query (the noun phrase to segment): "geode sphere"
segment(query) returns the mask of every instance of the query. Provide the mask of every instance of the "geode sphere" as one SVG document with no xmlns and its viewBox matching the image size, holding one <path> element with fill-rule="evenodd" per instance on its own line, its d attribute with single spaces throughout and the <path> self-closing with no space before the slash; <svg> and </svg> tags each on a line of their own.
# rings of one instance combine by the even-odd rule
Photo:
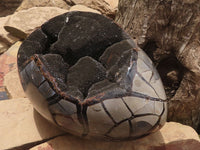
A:
<svg viewBox="0 0 200 150">
<path fill-rule="evenodd" d="M 18 66 L 21 82 L 25 92 L 31 101 L 35 109 L 44 117 L 69 133 L 80 136 L 117 140 L 136 139 L 144 136 L 156 131 L 162 127 L 166 120 L 167 108 L 166 97 L 161 80 L 150 59 L 134 42 L 128 34 L 123 31 L 120 27 L 111 20 L 101 15 L 87 12 L 69 12 L 51 19 L 42 25 L 41 28 L 33 32 L 22 44 L 18 53 Z"/>
</svg>

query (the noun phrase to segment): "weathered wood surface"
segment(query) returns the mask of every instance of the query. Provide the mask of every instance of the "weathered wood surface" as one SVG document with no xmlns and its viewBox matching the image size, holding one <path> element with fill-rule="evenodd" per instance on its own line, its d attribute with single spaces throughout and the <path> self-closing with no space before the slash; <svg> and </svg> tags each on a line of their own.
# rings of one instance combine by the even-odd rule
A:
<svg viewBox="0 0 200 150">
<path fill-rule="evenodd" d="M 122 26 L 132 37 L 137 39 L 139 46 L 144 49 L 154 62 L 160 74 L 164 84 L 169 102 L 169 110 L 168 119 L 186 124 L 198 129 L 200 128 L 200 81 L 199 83 L 200 77 L 200 0 L 156 0 L 152 1 L 148 0 L 119 0 L 119 11 L 116 18 L 116 22 Z"/>
</svg>

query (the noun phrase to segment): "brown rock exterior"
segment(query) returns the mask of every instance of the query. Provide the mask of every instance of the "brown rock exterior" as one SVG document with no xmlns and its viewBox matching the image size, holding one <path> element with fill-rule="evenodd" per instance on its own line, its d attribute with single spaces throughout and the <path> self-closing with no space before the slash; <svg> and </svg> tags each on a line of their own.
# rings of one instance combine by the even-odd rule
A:
<svg viewBox="0 0 200 150">
<path fill-rule="evenodd" d="M 178 123 L 172 122 L 170 122 L 165 124 L 165 125 L 160 131 L 153 134 L 142 139 L 134 141 L 121 142 L 101 141 L 89 140 L 77 138 L 76 137 L 67 135 L 62 137 L 58 137 L 45 143 L 36 146 L 31 149 L 32 150 L 48 149 L 51 150 L 66 150 L 66 148 L 72 150 L 80 150 L 78 149 L 87 150 L 99 149 L 108 150 L 125 150 L 123 149 L 130 150 L 196 150 L 191 148 L 198 148 L 200 145 L 200 141 L 198 136 L 196 132 L 190 127 L 182 125 Z"/>
<path fill-rule="evenodd" d="M 68 3 L 70 3 L 74 5 L 74 4 L 77 5 L 84 5 L 88 7 L 92 8 L 101 12 L 101 13 L 111 17 L 114 17 L 117 10 L 118 2 L 118 0 L 67 0 Z"/>
<path fill-rule="evenodd" d="M 33 7 L 56 7 L 64 9 L 69 9 L 70 6 L 64 1 L 66 0 L 23 0 L 23 1 L 19 7 L 18 6 L 17 11 L 25 10 Z"/>
<path fill-rule="evenodd" d="M 0 54 L 4 53 L 8 48 L 8 45 L 7 45 L 3 42 L 0 41 Z"/>
<path fill-rule="evenodd" d="M 169 100 L 169 108 L 168 119 L 171 120 L 180 122 L 191 126 L 198 130 L 200 127 L 200 101 L 199 97 L 200 91 L 199 92 L 200 86 L 199 82 L 200 78 L 200 69 L 199 65 L 200 53 L 200 45 L 199 41 L 200 37 L 200 27 L 199 29 L 200 21 L 200 1 L 197 0 L 191 1 L 174 0 L 164 1 L 157 0 L 149 2 L 143 0 L 139 1 L 133 0 L 134 1 L 120 0 L 119 3 L 119 11 L 117 15 L 116 20 L 125 30 L 129 32 L 131 36 L 137 38 L 139 44 L 147 53 L 151 58 L 157 67 L 164 84 L 167 96 Z"/>
<path fill-rule="evenodd" d="M 10 98 L 21 98 L 26 97 L 24 91 L 20 82 L 20 81 L 17 69 L 15 69 L 11 71 L 4 76 L 4 86 L 6 87 L 7 91 L 9 94 Z"/>
<path fill-rule="evenodd" d="M 54 126 L 50 124 L 45 120 L 36 112 L 34 110 L 31 103 L 30 102 L 27 98 L 20 98 L 18 99 L 14 99 L 2 101 L 0 101 L 0 138 L 1 136 L 0 145 L 0 149 L 7 149 L 24 145 L 48 139 L 64 133 L 58 129 Z M 25 148 L 20 148 L 23 149 Z"/>
<path fill-rule="evenodd" d="M 1 139 L 0 142 L 0 149 L 11 149 L 15 147 L 17 149 L 29 149 L 33 147 L 31 150 L 39 150 L 47 148 L 50 150 L 64 150 L 68 149 L 73 150 L 80 150 L 78 149 L 88 150 L 98 149 L 111 150 L 166 150 L 165 148 L 169 148 L 167 150 L 183 150 L 185 147 L 188 150 L 194 150 L 190 148 L 196 147 L 200 145 L 200 140 L 197 133 L 191 127 L 183 125 L 178 123 L 172 122 L 166 123 L 164 127 L 159 131 L 151 135 L 141 139 L 134 141 L 124 141 L 119 142 L 103 141 L 88 140 L 83 138 L 80 138 L 67 134 L 64 136 L 58 136 L 64 133 L 48 122 L 35 111 L 34 111 L 31 102 L 26 98 L 22 98 L 20 99 L 15 99 L 3 101 L 0 102 L 0 132 Z M 178 147 L 180 149 L 174 149 Z M 10 141 L 12 137 L 12 142 Z"/>
<path fill-rule="evenodd" d="M 151 150 L 198 150 L 200 146 L 200 143 L 198 141 L 194 140 L 184 140 L 182 141 L 172 142 L 166 145 L 159 146 L 153 147 L 151 147 Z"/>
<path fill-rule="evenodd" d="M 11 16 L 10 17 L 6 23 L 5 26 L 9 27 L 9 25 L 13 29 L 12 30 L 9 30 L 10 34 L 11 34 L 17 37 L 18 32 L 15 32 L 15 29 L 14 31 L 13 28 L 16 28 L 16 29 L 21 31 L 27 34 L 29 34 L 34 30 L 40 26 L 45 22 L 51 18 L 63 13 L 67 12 L 66 10 L 55 7 L 34 7 L 27 10 L 23 10 L 18 12 L 16 12 Z"/>
<path fill-rule="evenodd" d="M 100 12 L 96 10 L 83 5 L 76 5 L 72 6 L 69 10 L 70 11 L 83 11 L 96 13 L 101 14 Z"/>
<path fill-rule="evenodd" d="M 19 39 L 9 34 L 4 28 L 4 27 L 10 16 L 6 16 L 8 17 L 1 17 L 0 20 L 0 40 L 3 45 L 6 45 L 3 47 L 9 47 L 10 46 L 14 43 L 19 40 Z"/>
</svg>

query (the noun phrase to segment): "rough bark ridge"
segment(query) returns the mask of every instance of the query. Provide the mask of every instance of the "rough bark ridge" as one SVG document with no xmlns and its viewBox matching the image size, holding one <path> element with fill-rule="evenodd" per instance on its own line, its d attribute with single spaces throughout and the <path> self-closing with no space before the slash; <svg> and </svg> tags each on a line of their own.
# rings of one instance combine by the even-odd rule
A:
<svg viewBox="0 0 200 150">
<path fill-rule="evenodd" d="M 146 53 L 150 56 L 157 68 L 163 81 L 169 102 L 169 107 L 168 120 L 178 121 L 191 126 L 197 130 L 200 129 L 200 53 L 200 0 L 156 0 L 152 1 L 148 0 L 119 0 L 119 10 L 115 21 L 123 27 L 132 37 L 137 39 L 139 46 L 146 51 Z"/>
</svg>

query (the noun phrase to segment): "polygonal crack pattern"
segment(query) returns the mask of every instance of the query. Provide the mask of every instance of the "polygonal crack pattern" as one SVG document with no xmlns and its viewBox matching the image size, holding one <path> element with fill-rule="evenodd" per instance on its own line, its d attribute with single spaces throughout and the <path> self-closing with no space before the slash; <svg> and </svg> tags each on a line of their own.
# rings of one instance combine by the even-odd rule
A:
<svg viewBox="0 0 200 150">
<path fill-rule="evenodd" d="M 132 80 L 133 84 L 132 85 L 132 91 L 137 93 L 136 95 L 128 96 L 121 97 L 121 98 L 105 100 L 101 102 L 101 107 L 99 103 L 98 105 L 99 109 L 94 109 L 96 106 L 95 105 L 89 106 L 88 110 L 89 110 L 88 114 L 98 114 L 98 118 L 103 118 L 106 120 L 102 121 L 109 127 L 110 126 L 109 130 L 106 132 L 104 131 L 106 137 L 113 139 L 129 139 L 127 138 L 135 139 L 148 134 L 158 126 L 163 124 L 160 124 L 163 115 L 166 115 L 166 104 L 161 101 L 156 101 L 143 97 L 144 94 L 150 97 L 154 97 L 166 99 L 165 93 L 161 89 L 158 94 L 155 88 L 154 89 L 156 82 L 158 85 L 162 83 L 155 69 L 153 69 L 152 63 L 143 52 L 141 55 L 140 53 L 137 62 L 137 70 L 133 79 Z M 93 117 L 88 116 L 90 126 L 92 131 L 97 122 L 94 122 Z M 152 76 L 146 75 L 147 71 Z M 145 59 L 145 62 L 141 61 Z M 103 115 L 100 117 L 99 115 Z M 92 109 L 89 108 L 92 107 Z"/>
<path fill-rule="evenodd" d="M 150 133 L 157 127 L 164 124 L 166 117 L 166 104 L 164 101 L 166 98 L 160 78 L 151 61 L 145 53 L 139 49 L 130 37 L 120 28 L 110 20 L 100 15 L 91 13 L 75 12 L 70 12 L 54 18 L 42 25 L 42 27 L 34 32 L 25 40 L 20 48 L 18 55 L 18 63 L 21 81 L 26 93 L 27 86 L 31 83 L 38 89 L 38 91 L 48 103 L 48 109 L 52 115 L 55 123 L 70 133 L 85 136 L 101 136 L 113 139 L 126 139 L 131 138 L 135 139 Z M 39 100 L 38 105 L 44 105 Z"/>
</svg>

